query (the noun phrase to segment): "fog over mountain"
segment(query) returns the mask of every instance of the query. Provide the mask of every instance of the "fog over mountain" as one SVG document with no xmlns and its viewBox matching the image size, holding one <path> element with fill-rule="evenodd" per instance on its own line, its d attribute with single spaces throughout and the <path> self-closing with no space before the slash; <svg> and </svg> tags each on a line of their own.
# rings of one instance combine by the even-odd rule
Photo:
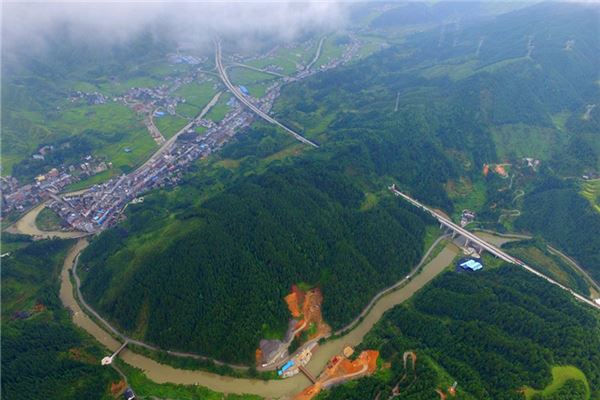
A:
<svg viewBox="0 0 600 400">
<path fill-rule="evenodd" d="M 346 6 L 340 3 L 311 1 L 307 2 L 282 1 L 278 2 L 186 2 L 172 3 L 163 1 L 153 2 L 123 2 L 106 1 L 93 3 L 85 2 L 5 2 L 2 6 L 2 27 L 3 47 L 4 53 L 44 50 L 53 33 L 59 30 L 72 39 L 110 44 L 124 41 L 143 31 L 172 36 L 181 46 L 201 46 L 209 43 L 216 34 L 242 42 L 251 42 L 253 38 L 260 37 L 288 40 L 313 29 L 331 29 L 343 25 L 346 18 Z"/>
</svg>

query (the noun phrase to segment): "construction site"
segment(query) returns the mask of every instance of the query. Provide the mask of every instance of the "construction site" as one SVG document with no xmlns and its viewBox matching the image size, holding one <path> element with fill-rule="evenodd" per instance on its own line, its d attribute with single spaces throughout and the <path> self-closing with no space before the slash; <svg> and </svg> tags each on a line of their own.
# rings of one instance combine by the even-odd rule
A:
<svg viewBox="0 0 600 400">
<path fill-rule="evenodd" d="M 311 340 L 325 336 L 331 332 L 331 328 L 327 325 L 323 319 L 321 309 L 321 305 L 323 301 L 323 297 L 319 288 L 314 288 L 307 291 L 301 290 L 297 285 L 293 285 L 291 293 L 287 295 L 284 299 L 293 318 L 298 320 L 295 336 L 298 338 L 305 332 L 306 339 Z"/>
<path fill-rule="evenodd" d="M 351 348 L 346 346 L 342 355 L 336 355 L 329 361 L 326 367 L 313 384 L 294 397 L 295 400 L 308 400 L 312 399 L 320 393 L 323 389 L 327 389 L 353 379 L 357 379 L 374 373 L 377 368 L 377 360 L 379 356 L 379 352 L 375 350 L 365 350 L 354 360 L 350 359 L 355 351 Z"/>
<path fill-rule="evenodd" d="M 300 289 L 297 285 L 293 285 L 290 293 L 284 297 L 292 318 L 289 323 L 287 332 L 283 340 L 261 340 L 260 345 L 256 352 L 257 367 L 264 369 L 274 369 L 277 365 L 278 375 L 282 378 L 287 378 L 298 374 L 301 370 L 310 360 L 320 338 L 328 336 L 332 330 L 323 319 L 321 309 L 323 298 L 320 288 L 313 288 L 306 290 Z M 288 350 L 293 342 L 297 350 L 291 357 Z"/>
</svg>

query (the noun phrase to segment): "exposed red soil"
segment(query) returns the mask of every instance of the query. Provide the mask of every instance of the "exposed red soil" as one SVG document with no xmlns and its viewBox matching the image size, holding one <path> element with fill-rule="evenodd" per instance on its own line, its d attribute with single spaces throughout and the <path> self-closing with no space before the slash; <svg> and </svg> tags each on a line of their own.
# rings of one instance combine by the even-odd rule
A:
<svg viewBox="0 0 600 400">
<path fill-rule="evenodd" d="M 110 390 L 112 395 L 115 397 L 119 396 L 125 391 L 126 387 L 126 383 L 123 379 L 119 381 L 111 384 Z"/>
<path fill-rule="evenodd" d="M 377 368 L 377 360 L 380 352 L 374 350 L 365 350 L 354 361 L 341 356 L 334 356 L 328 363 L 326 368 L 317 380 L 317 382 L 304 390 L 295 397 L 295 400 L 309 400 L 316 396 L 323 388 L 335 383 L 336 384 L 344 382 L 345 380 L 356 379 L 364 376 L 373 374 Z"/>
<path fill-rule="evenodd" d="M 323 301 L 323 297 L 319 288 L 314 288 L 305 292 L 298 288 L 297 285 L 293 285 L 291 293 L 284 297 L 284 299 L 293 318 L 299 319 L 297 326 L 298 331 L 295 335 L 300 336 L 303 331 L 316 327 L 315 331 L 308 337 L 308 340 L 327 335 L 332 329 L 324 322 L 321 311 L 321 305 Z"/>
<path fill-rule="evenodd" d="M 255 354 L 256 364 L 259 365 L 262 361 L 263 353 L 261 349 L 259 348 L 257 348 Z"/>
<path fill-rule="evenodd" d="M 68 350 L 69 356 L 72 360 L 78 361 L 90 364 L 94 364 L 98 363 L 98 360 L 93 356 L 87 353 L 81 349 L 79 348 L 72 348 Z"/>
</svg>

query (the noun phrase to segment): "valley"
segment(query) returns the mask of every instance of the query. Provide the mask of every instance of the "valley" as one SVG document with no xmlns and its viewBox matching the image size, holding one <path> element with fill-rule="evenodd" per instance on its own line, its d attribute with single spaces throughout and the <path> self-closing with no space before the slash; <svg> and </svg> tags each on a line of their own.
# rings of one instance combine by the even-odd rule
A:
<svg viewBox="0 0 600 400">
<path fill-rule="evenodd" d="M 240 16 L 233 19 L 218 3 L 105 5 L 96 11 L 111 28 L 107 31 L 94 20 L 84 36 L 74 16 L 98 6 L 90 4 L 9 5 L 2 43 L 2 194 L 2 370 L 1 390 L 6 398 L 126 398 L 351 400 L 355 399 L 600 400 L 600 218 L 596 185 L 600 172 L 600 110 L 597 106 L 599 50 L 597 4 L 543 3 L 439 2 L 429 3 L 242 3 L 232 6 Z M 28 36 L 42 32 L 31 49 L 10 44 L 22 31 L 14 16 L 25 26 L 38 14 L 24 11 L 47 9 L 47 24 L 29 25 Z"/>
</svg>

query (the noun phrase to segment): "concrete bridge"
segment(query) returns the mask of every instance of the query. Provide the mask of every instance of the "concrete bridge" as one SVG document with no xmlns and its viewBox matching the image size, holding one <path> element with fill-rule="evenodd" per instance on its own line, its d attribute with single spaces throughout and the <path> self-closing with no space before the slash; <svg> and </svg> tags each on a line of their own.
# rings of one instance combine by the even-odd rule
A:
<svg viewBox="0 0 600 400">
<path fill-rule="evenodd" d="M 101 361 L 101 364 L 104 365 L 110 365 L 115 357 L 129 344 L 129 341 L 125 341 L 111 356 L 104 357 Z"/>
<path fill-rule="evenodd" d="M 426 206 L 414 199 L 398 190 L 393 183 L 389 188 L 395 195 L 400 197 L 407 201 L 416 207 L 426 212 L 436 218 L 442 227 L 445 227 L 453 232 L 453 237 L 459 235 L 465 238 L 466 242 L 465 246 L 471 243 L 477 246 L 480 250 L 484 250 L 501 259 L 506 262 L 517 265 L 572 294 L 575 298 L 599 310 L 600 310 L 600 305 L 574 291 L 549 277 L 530 267 L 520 260 L 512 256 L 493 245 L 480 238 L 453 222 L 441 213 Z"/>
<path fill-rule="evenodd" d="M 316 383 L 316 379 L 304 366 L 300 365 L 299 364 L 298 369 L 313 383 L 311 384 L 315 384 Z"/>
</svg>

